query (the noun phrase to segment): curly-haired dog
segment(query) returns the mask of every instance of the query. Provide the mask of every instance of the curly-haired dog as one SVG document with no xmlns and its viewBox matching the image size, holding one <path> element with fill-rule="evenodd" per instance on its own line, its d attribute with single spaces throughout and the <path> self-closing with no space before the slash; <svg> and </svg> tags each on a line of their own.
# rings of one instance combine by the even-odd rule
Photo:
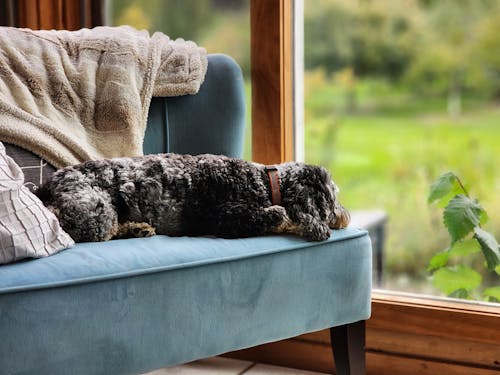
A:
<svg viewBox="0 0 500 375">
<path fill-rule="evenodd" d="M 330 235 L 330 228 L 342 228 L 348 225 L 349 215 L 336 198 L 337 188 L 325 168 L 298 163 L 284 163 L 271 168 L 264 165 L 226 157 L 206 154 L 197 156 L 173 154 L 160 154 L 140 157 L 90 161 L 58 170 L 38 192 L 39 197 L 58 217 L 64 230 L 77 242 L 106 240 L 127 237 L 145 237 L 155 234 L 178 235 L 212 235 L 229 238 L 261 235 L 271 233 L 294 233 L 311 240 L 326 240 Z"/>
</svg>

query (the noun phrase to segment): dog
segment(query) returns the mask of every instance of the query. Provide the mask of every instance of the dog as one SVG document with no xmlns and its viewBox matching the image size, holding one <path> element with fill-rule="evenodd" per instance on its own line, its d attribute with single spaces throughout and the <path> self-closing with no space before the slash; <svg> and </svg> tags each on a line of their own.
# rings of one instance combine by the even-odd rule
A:
<svg viewBox="0 0 500 375">
<path fill-rule="evenodd" d="M 212 235 L 225 238 L 246 237 L 277 233 L 293 233 L 313 242 L 329 239 L 331 229 L 346 228 L 350 219 L 348 211 L 342 206 L 337 198 L 338 189 L 325 168 L 296 162 L 289 162 L 270 167 L 265 165 L 224 156 L 207 154 L 194 156 L 170 153 L 89 161 L 57 170 L 37 192 L 38 197 L 57 216 L 63 229 L 77 242 L 94 242 L 120 238 L 147 237 L 157 234 L 173 236 L 189 236 Z"/>
</svg>

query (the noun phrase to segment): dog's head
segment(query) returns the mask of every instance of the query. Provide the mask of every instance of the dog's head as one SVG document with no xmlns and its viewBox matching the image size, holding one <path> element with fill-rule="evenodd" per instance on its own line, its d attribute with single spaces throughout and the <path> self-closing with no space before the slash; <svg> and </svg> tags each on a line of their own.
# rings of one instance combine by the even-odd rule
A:
<svg viewBox="0 0 500 375">
<path fill-rule="evenodd" d="M 333 229 L 339 229 L 347 227 L 350 221 L 350 217 L 349 213 L 342 205 L 337 197 L 339 189 L 332 179 L 328 171 L 323 167 L 298 163 L 286 163 L 284 166 L 285 179 L 283 188 L 287 191 L 282 195 L 290 197 L 289 205 L 292 212 L 295 211 L 309 214 L 328 226 Z"/>
<path fill-rule="evenodd" d="M 329 227 L 333 229 L 339 229 L 344 228 L 348 226 L 350 221 L 350 215 L 348 211 L 343 207 L 339 200 L 337 196 L 339 189 L 336 185 L 331 178 L 325 183 L 331 197 L 332 204 L 332 208 L 330 214 Z"/>
</svg>

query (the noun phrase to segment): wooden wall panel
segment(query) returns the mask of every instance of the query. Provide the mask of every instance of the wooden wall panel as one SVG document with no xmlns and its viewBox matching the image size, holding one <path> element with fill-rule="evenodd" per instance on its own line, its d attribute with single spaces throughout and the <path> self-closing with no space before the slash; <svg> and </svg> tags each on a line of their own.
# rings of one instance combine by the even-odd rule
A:
<svg viewBox="0 0 500 375">
<path fill-rule="evenodd" d="M 0 0 L 0 26 L 13 26 L 15 23 L 14 18 L 15 12 L 14 14 L 15 3 L 14 5 L 14 0 Z"/>
<path fill-rule="evenodd" d="M 63 0 L 36 0 L 37 6 L 38 28 L 47 30 L 54 29 L 63 29 L 62 8 Z"/>
<path fill-rule="evenodd" d="M 103 0 L 91 0 L 90 2 L 91 18 L 90 23 L 90 27 L 98 26 L 106 24 L 105 23 L 105 1 Z"/>
<path fill-rule="evenodd" d="M 34 29 L 54 29 L 77 30 L 83 27 L 92 27 L 104 24 L 104 0 L 19 0 L 15 1 L 11 0 L 0 0 L 0 13 L 5 14 L 0 20 L 1 24 L 12 26 L 29 28 Z M 6 16 L 10 14 L 10 19 Z"/>
<path fill-rule="evenodd" d="M 24 27 L 34 29 L 38 29 L 40 28 L 38 16 L 38 0 L 18 0 L 16 10 L 16 22 L 15 26 L 20 27 Z"/>
<path fill-rule="evenodd" d="M 77 30 L 84 26 L 83 25 L 80 13 L 81 9 L 80 0 L 65 0 L 63 3 L 62 15 L 63 21 L 64 29 L 69 30 Z"/>
</svg>

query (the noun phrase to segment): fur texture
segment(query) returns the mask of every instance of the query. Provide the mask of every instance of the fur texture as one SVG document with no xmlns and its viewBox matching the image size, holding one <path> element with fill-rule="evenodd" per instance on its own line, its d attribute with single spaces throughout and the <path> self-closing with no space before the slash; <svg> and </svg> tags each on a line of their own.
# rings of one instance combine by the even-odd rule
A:
<svg viewBox="0 0 500 375">
<path fill-rule="evenodd" d="M 285 163 L 277 166 L 279 176 L 282 199 L 281 205 L 272 205 L 269 179 L 264 165 L 227 157 L 206 154 L 197 156 L 173 154 L 160 154 L 138 157 L 91 161 L 62 169 L 56 172 L 48 182 L 39 189 L 38 194 L 41 199 L 58 217 L 63 228 L 76 242 L 99 241 L 125 237 L 143 237 L 155 234 L 164 234 L 173 236 L 188 235 L 212 235 L 228 238 L 252 236 L 274 233 L 292 233 L 300 235 L 309 240 L 324 240 L 330 237 L 330 228 L 342 228 L 348 225 L 349 215 L 339 202 L 336 196 L 338 190 L 325 168 L 298 163 Z"/>
</svg>

